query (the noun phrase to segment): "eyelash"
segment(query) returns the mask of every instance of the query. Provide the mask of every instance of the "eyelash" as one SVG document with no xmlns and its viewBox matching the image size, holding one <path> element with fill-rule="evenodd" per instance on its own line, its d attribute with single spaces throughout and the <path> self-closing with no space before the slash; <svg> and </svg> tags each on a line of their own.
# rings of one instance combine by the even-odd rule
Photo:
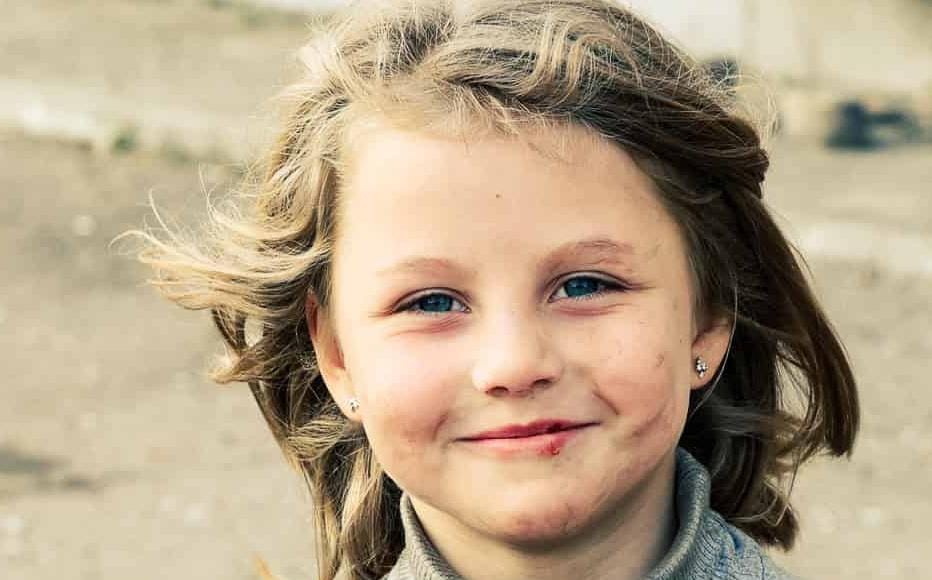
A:
<svg viewBox="0 0 932 580">
<path fill-rule="evenodd" d="M 567 299 L 579 302 L 580 301 L 591 300 L 597 298 L 610 292 L 623 291 L 630 289 L 630 288 L 619 283 L 595 276 L 588 275 L 572 276 L 563 281 L 558 288 L 558 290 L 563 288 L 568 282 L 579 279 L 592 280 L 596 281 L 602 288 L 594 292 L 578 297 L 567 296 Z M 396 312 L 400 313 L 405 312 L 425 316 L 441 316 L 449 314 L 456 311 L 437 312 L 415 309 L 413 307 L 426 298 L 436 295 L 449 296 L 454 300 L 459 301 L 445 292 L 431 292 L 416 297 L 406 302 L 399 307 Z"/>
</svg>

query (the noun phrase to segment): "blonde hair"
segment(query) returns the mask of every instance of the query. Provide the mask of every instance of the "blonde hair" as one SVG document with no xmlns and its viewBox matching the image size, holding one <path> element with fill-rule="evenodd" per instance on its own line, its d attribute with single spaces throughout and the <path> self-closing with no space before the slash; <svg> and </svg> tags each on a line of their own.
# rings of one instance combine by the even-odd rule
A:
<svg viewBox="0 0 932 580">
<path fill-rule="evenodd" d="M 791 248 L 762 204 L 762 184 L 768 161 L 756 130 L 734 111 L 733 95 L 636 15 L 609 0 L 528 0 L 448 1 L 409 0 L 390 3 L 365 2 L 363 8 L 325 26 L 305 52 L 307 75 L 283 95 L 287 108 L 279 138 L 265 160 L 249 211 L 211 211 L 209 238 L 202 244 L 148 234 L 141 258 L 160 272 L 154 282 L 168 298 L 189 309 L 209 309 L 230 353 L 230 361 L 211 375 L 218 382 L 245 381 L 287 458 L 304 477 L 313 498 L 318 530 L 320 578 L 330 580 L 342 572 L 354 578 L 382 577 L 396 562 L 404 541 L 398 513 L 399 488 L 384 474 L 361 429 L 342 415 L 318 373 L 304 315 L 309 292 L 326 313 L 330 298 L 330 266 L 339 218 L 339 194 L 351 129 L 367 115 L 422 129 L 519 132 L 529 124 L 573 124 L 586 127 L 629 151 L 657 185 L 658 194 L 683 232 L 697 286 L 697 306 L 704 313 L 737 317 L 732 351 L 714 392 L 696 392 L 681 444 L 708 467 L 712 477 L 712 508 L 761 542 L 790 547 L 798 527 L 783 486 L 802 462 L 823 448 L 836 455 L 850 452 L 859 422 L 856 388 L 844 351 L 816 301 Z M 787 387 L 800 394 L 801 408 L 794 413 L 788 406 Z"/>
</svg>

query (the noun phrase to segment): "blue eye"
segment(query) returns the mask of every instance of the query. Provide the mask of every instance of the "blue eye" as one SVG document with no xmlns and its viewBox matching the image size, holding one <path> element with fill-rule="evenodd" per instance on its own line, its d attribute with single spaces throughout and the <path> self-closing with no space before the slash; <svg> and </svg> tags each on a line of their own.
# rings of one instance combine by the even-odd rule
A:
<svg viewBox="0 0 932 580">
<path fill-rule="evenodd" d="M 566 280 L 561 286 L 557 293 L 558 295 L 562 289 L 567 297 L 574 300 L 584 300 L 596 297 L 608 291 L 621 289 L 620 285 L 598 278 L 590 276 L 578 276 Z"/>
<path fill-rule="evenodd" d="M 401 307 L 400 310 L 418 313 L 433 314 L 442 314 L 452 312 L 453 304 L 460 302 L 448 294 L 436 293 L 432 293 L 424 295 L 417 299 Z"/>
<path fill-rule="evenodd" d="M 566 298 L 578 301 L 592 299 L 611 291 L 616 291 L 624 289 L 622 285 L 592 276 L 576 276 L 565 281 L 556 294 L 564 293 Z M 411 312 L 417 314 L 435 315 L 453 312 L 467 312 L 468 308 L 463 303 L 446 293 L 435 292 L 425 294 L 399 307 L 398 312 Z M 456 308 L 457 303 L 460 307 Z"/>
</svg>

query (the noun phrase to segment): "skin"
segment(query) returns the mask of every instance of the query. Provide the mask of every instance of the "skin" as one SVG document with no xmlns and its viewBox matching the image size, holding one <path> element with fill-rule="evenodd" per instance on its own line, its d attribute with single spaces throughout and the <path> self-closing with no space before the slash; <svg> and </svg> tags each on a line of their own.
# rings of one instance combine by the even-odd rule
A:
<svg viewBox="0 0 932 580">
<path fill-rule="evenodd" d="M 333 265 L 333 299 L 326 313 L 308 299 L 308 323 L 323 378 L 348 417 L 362 423 L 377 459 L 392 479 L 410 495 L 418 517 L 437 549 L 464 578 L 638 578 L 667 551 L 676 529 L 673 496 L 676 445 L 685 423 L 690 389 L 700 388 L 713 376 L 728 344 L 728 324 L 698 328 L 684 245 L 677 226 L 659 202 L 651 182 L 623 149 L 579 127 L 538 129 L 519 138 L 484 136 L 465 142 L 380 126 L 355 143 L 345 183 Z M 497 453 L 462 439 L 480 431 L 553 417 L 594 424 L 572 437 L 558 452 Z M 692 368 L 698 354 L 711 364 L 703 380 Z M 357 397 L 361 407 L 352 413 L 347 400 Z"/>
</svg>

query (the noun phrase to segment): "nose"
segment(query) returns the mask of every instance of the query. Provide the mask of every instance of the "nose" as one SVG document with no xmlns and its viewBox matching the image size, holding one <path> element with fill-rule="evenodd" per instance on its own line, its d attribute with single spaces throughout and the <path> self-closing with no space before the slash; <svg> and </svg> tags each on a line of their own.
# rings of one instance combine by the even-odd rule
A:
<svg viewBox="0 0 932 580">
<path fill-rule="evenodd" d="M 550 335 L 542 322 L 535 317 L 519 315 L 514 312 L 483 325 L 484 332 L 480 333 L 472 376 L 473 384 L 477 390 L 495 396 L 516 395 L 523 396 L 531 394 L 536 390 L 553 384 L 559 380 L 563 372 L 563 363 L 555 344 L 554 337 Z"/>
</svg>

